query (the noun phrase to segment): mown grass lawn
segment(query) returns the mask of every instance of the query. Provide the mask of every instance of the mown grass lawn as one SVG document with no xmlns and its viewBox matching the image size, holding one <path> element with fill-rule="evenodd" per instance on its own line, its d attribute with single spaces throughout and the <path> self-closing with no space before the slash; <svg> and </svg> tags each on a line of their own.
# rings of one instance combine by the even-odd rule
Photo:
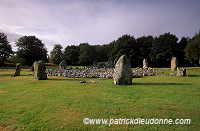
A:
<svg viewBox="0 0 200 131">
<path fill-rule="evenodd" d="M 21 76 L 15 77 L 11 77 L 14 73 L 14 69 L 8 69 L 0 70 L 0 130 L 42 130 L 46 131 L 65 130 L 141 130 L 165 130 L 196 131 L 200 130 L 200 68 L 195 67 L 187 68 L 188 77 L 164 76 L 159 75 L 155 76 L 148 76 L 141 78 L 133 78 L 133 85 L 123 85 L 117 86 L 112 84 L 113 80 L 111 79 L 72 78 L 53 76 L 49 76 L 48 80 L 34 81 L 32 79 L 32 72 L 26 69 L 21 72 Z M 132 119 L 141 118 L 150 119 L 154 118 L 163 119 L 191 119 L 191 124 L 152 125 L 146 124 L 128 125 L 122 124 L 109 126 L 109 125 L 98 124 L 86 125 L 83 122 L 83 118 L 99 119 L 134 118 Z M 90 81 L 99 81 L 103 83 L 93 83 Z M 77 81 L 86 81 L 89 83 L 80 83 Z"/>
</svg>

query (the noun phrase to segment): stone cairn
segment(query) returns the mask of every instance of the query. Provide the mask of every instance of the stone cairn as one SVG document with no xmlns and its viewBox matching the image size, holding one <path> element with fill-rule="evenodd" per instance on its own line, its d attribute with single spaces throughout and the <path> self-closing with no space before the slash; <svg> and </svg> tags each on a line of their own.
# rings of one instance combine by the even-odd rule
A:
<svg viewBox="0 0 200 131">
<path fill-rule="evenodd" d="M 20 63 L 17 63 L 16 66 L 16 68 L 14 76 L 20 76 L 21 67 L 22 67 Z"/>
<path fill-rule="evenodd" d="M 48 76 L 62 76 L 72 78 L 109 78 L 107 79 L 112 78 L 113 72 L 113 68 L 104 68 L 90 67 L 87 67 L 83 68 L 77 68 L 61 69 L 55 69 L 47 70 L 46 72 Z"/>
<path fill-rule="evenodd" d="M 114 68 L 104 68 L 90 67 L 86 67 L 84 68 L 78 68 L 60 69 L 50 69 L 46 71 L 47 75 L 50 76 L 60 76 L 72 78 L 103 78 L 112 79 L 113 77 Z M 152 68 L 142 69 L 144 68 L 135 68 L 137 69 L 132 69 L 133 77 L 134 78 L 146 76 L 152 76 L 158 73 L 158 72 L 162 72 L 164 70 L 156 70 Z"/>
<path fill-rule="evenodd" d="M 177 76 L 186 76 L 186 69 L 177 67 Z"/>
<path fill-rule="evenodd" d="M 148 62 L 146 58 L 144 59 L 143 60 L 143 69 L 149 68 L 148 67 Z"/>
<path fill-rule="evenodd" d="M 95 62 L 93 63 L 93 67 L 102 68 L 114 68 L 114 62 L 110 61 L 111 62 L 101 62 L 97 63 Z"/>
<path fill-rule="evenodd" d="M 175 71 L 177 69 L 178 63 L 177 58 L 176 57 L 172 57 L 171 62 L 171 71 Z"/>
<path fill-rule="evenodd" d="M 46 71 L 45 62 L 42 60 L 41 60 L 37 62 L 34 62 L 34 80 L 46 80 L 47 79 L 47 75 L 45 71 Z"/>
<path fill-rule="evenodd" d="M 61 61 L 59 65 L 60 69 L 66 69 L 67 65 L 64 59 L 63 61 Z"/>
<path fill-rule="evenodd" d="M 117 62 L 115 66 L 113 77 L 115 86 L 116 85 L 131 85 L 132 83 L 132 79 L 133 75 L 132 74 L 131 65 L 126 55 L 122 55 Z"/>
</svg>

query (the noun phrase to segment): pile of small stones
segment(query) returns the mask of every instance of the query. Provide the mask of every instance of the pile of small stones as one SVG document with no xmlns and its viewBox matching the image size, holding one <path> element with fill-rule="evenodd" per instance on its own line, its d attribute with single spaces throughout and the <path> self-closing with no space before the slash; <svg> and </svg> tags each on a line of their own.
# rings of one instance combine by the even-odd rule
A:
<svg viewBox="0 0 200 131">
<path fill-rule="evenodd" d="M 85 68 L 75 68 L 65 69 L 67 70 L 63 69 L 57 69 L 47 70 L 46 72 L 48 76 L 62 76 L 72 78 L 112 78 L 113 73 L 113 69 L 111 68 L 100 68 L 89 67 Z"/>
<path fill-rule="evenodd" d="M 90 67 L 86 67 L 84 68 L 78 68 L 60 69 L 51 69 L 46 71 L 47 75 L 50 76 L 62 76 L 72 78 L 104 78 L 111 79 L 113 78 L 114 68 L 102 68 Z M 142 68 L 135 68 L 137 69 L 132 69 L 133 77 L 151 76 L 157 74 L 158 70 L 156 70 L 152 68 L 148 68 L 144 69 Z M 160 70 L 161 72 L 164 70 Z"/>
</svg>

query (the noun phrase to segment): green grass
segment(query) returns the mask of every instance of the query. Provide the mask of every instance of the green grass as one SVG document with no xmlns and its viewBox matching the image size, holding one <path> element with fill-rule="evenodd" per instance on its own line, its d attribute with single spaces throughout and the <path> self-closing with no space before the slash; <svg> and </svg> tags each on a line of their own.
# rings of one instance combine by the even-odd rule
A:
<svg viewBox="0 0 200 131">
<path fill-rule="evenodd" d="M 133 78 L 133 85 L 119 85 L 117 86 L 112 84 L 113 80 L 111 79 L 105 79 L 73 78 L 50 76 L 49 75 L 48 80 L 34 81 L 32 79 L 31 72 L 27 69 L 22 69 L 21 76 L 15 77 L 11 77 L 14 73 L 14 69 L 8 69 L 0 70 L 0 130 L 42 130 L 46 131 L 65 130 L 141 130 L 163 130 L 198 131 L 200 126 L 200 68 L 192 67 L 187 69 L 187 73 L 191 77 L 161 76 L 148 76 L 141 78 Z M 174 125 L 111 125 L 111 126 L 99 124 L 91 125 L 87 125 L 83 124 L 83 118 L 103 119 L 112 118 L 142 118 L 175 119 L 191 119 L 191 124 L 181 125 L 182 124 Z M 103 83 L 91 83 L 91 81 L 99 81 Z M 89 83 L 80 83 L 77 81 L 86 81 Z"/>
</svg>

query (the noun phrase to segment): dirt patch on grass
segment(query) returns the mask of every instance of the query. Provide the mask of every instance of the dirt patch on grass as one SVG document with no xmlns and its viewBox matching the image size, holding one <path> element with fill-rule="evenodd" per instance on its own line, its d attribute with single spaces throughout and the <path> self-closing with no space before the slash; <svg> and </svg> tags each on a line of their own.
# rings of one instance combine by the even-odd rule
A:
<svg viewBox="0 0 200 131">
<path fill-rule="evenodd" d="M 153 111 L 158 112 L 166 112 L 176 114 L 187 114 L 184 112 L 179 111 L 175 111 L 164 109 L 157 109 Z"/>
<path fill-rule="evenodd" d="M 6 91 L 1 91 L 0 89 L 0 94 L 6 93 Z"/>
<path fill-rule="evenodd" d="M 12 127 L 9 125 L 0 125 L 0 131 L 12 131 Z"/>
<path fill-rule="evenodd" d="M 15 124 L 16 121 L 13 119 L 6 119 L 8 120 L 4 123 L 0 125 L 0 131 L 9 131 L 18 130 L 16 129 L 12 129 L 14 128 L 10 125 Z"/>
<path fill-rule="evenodd" d="M 174 108 L 178 108 L 180 106 L 178 105 L 165 105 L 168 107 Z"/>
<path fill-rule="evenodd" d="M 60 129 L 66 127 L 68 125 L 76 125 L 77 128 L 77 125 L 81 125 L 82 123 L 82 119 L 78 118 L 77 117 L 82 114 L 84 114 L 84 112 L 68 111 L 61 111 L 63 112 L 53 114 L 54 119 L 51 121 L 54 125 L 55 124 L 58 129 Z"/>
<path fill-rule="evenodd" d="M 67 119 L 75 117 L 80 115 L 84 113 L 84 112 L 68 111 L 64 111 L 59 113 L 53 114 L 54 117 L 61 117 L 61 119 Z"/>
<path fill-rule="evenodd" d="M 153 103 L 149 103 L 149 105 L 155 105 L 164 106 L 172 108 L 177 108 L 181 106 L 179 105 L 172 105 L 168 104 L 166 105 Z"/>
</svg>

